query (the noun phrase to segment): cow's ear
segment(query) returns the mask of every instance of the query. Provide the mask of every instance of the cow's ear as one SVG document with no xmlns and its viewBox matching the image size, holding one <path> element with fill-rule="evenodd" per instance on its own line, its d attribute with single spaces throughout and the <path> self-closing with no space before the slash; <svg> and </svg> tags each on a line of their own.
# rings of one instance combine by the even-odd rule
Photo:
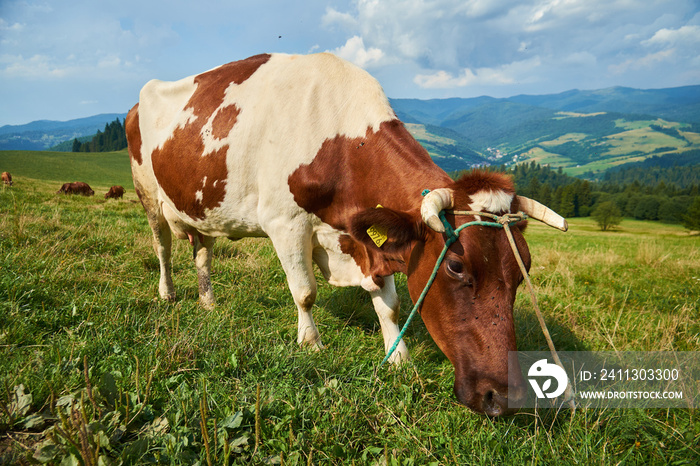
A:
<svg viewBox="0 0 700 466">
<path fill-rule="evenodd" d="M 414 241 L 422 239 L 425 233 L 423 223 L 406 213 L 387 208 L 378 207 L 361 211 L 354 215 L 350 221 L 350 233 L 353 238 L 370 248 L 377 249 L 386 252 L 398 252 L 409 246 Z"/>
</svg>

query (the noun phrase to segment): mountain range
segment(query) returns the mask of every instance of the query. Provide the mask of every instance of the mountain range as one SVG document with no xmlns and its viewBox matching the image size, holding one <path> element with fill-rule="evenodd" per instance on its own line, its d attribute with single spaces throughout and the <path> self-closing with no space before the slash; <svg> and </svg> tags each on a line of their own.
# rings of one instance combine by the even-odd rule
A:
<svg viewBox="0 0 700 466">
<path fill-rule="evenodd" d="M 77 138 L 94 135 L 98 130 L 103 131 L 106 124 L 112 122 L 117 118 L 124 119 L 127 114 L 109 113 L 65 121 L 41 120 L 21 125 L 7 125 L 0 127 L 0 150 L 49 150 L 60 143 Z"/>
<path fill-rule="evenodd" d="M 556 167 L 561 167 L 572 175 L 602 171 L 613 166 L 639 161 L 654 156 L 700 149 L 700 85 L 646 90 L 618 87 L 596 90 L 572 90 L 557 94 L 537 95 L 520 95 L 507 98 L 480 97 L 425 100 L 413 99 L 390 99 L 397 115 L 443 169 L 452 171 L 479 165 L 506 164 L 530 160 Z M 49 150 L 61 142 L 94 134 L 116 118 L 124 119 L 125 114 L 103 114 L 65 122 L 37 121 L 25 125 L 0 127 L 0 150 Z"/>
</svg>

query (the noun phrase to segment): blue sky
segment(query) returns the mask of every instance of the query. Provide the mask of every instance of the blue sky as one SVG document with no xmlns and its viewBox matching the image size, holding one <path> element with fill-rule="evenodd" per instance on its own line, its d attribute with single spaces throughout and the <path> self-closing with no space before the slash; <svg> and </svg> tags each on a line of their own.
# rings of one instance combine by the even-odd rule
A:
<svg viewBox="0 0 700 466">
<path fill-rule="evenodd" d="M 65 120 L 103 113 L 124 113 L 137 101 L 140 88 L 150 79 L 174 80 L 261 52 L 310 53 L 329 50 L 365 68 L 379 80 L 390 98 L 439 98 L 558 93 L 571 89 L 597 89 L 621 85 L 639 88 L 660 88 L 700 84 L 700 3 L 696 0 L 311 0 L 302 1 L 252 0 L 122 0 L 111 2 L 91 0 L 0 0 L 0 125 L 21 124 L 40 119 Z"/>
</svg>

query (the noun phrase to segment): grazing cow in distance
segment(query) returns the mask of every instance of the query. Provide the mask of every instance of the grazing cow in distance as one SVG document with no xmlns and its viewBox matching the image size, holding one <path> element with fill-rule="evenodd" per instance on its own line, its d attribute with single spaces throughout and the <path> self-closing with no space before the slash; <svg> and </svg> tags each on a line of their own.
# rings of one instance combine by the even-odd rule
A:
<svg viewBox="0 0 700 466">
<path fill-rule="evenodd" d="M 13 184 L 13 182 L 11 174 L 8 172 L 2 172 L 2 176 L 1 174 L 3 185 L 8 186 L 12 186 Z"/>
<path fill-rule="evenodd" d="M 304 56 L 265 53 L 174 82 L 151 81 L 141 90 L 139 102 L 131 109 L 125 121 L 133 178 L 137 194 L 146 211 L 160 265 L 159 293 L 164 300 L 176 297 L 171 276 L 171 233 L 192 243 L 202 305 L 214 306 L 210 275 L 212 248 L 216 238 L 269 237 L 283 266 L 298 313 L 298 343 L 322 348 L 321 339 L 311 312 L 318 292 L 312 264 L 316 263 L 329 283 L 339 286 L 360 286 L 370 293 L 381 327 L 387 353 L 399 334 L 399 301 L 395 288 L 394 273 L 406 273 L 410 297 L 415 301 L 421 293 L 447 240 L 436 215 L 445 209 L 447 220 L 454 228 L 476 218 L 449 209 L 500 214 L 521 211 L 565 230 L 566 221 L 545 206 L 515 194 L 512 180 L 502 174 L 475 170 L 455 182 L 438 166 L 398 120 L 378 82 L 365 71 L 333 55 L 326 53 Z M 509 402 L 522 402 L 527 389 L 516 360 L 510 385 L 508 375 L 509 351 L 516 351 L 513 305 L 517 288 L 523 278 L 503 228 L 471 226 L 451 245 L 423 302 L 420 315 L 435 342 L 454 365 L 456 399 L 477 412 L 495 416 L 511 412 Z M 511 229 L 524 263 L 529 267 L 530 256 L 520 222 Z M 402 340 L 389 361 L 398 363 L 410 357 Z"/>
<path fill-rule="evenodd" d="M 87 183 L 81 182 L 74 182 L 70 183 L 64 183 L 61 187 L 55 194 L 80 194 L 86 196 L 90 196 L 94 195 L 94 192 Z"/>
<path fill-rule="evenodd" d="M 121 199 L 125 192 L 125 190 L 122 186 L 116 185 L 111 187 L 110 188 L 109 190 L 104 196 L 105 199 Z"/>
</svg>

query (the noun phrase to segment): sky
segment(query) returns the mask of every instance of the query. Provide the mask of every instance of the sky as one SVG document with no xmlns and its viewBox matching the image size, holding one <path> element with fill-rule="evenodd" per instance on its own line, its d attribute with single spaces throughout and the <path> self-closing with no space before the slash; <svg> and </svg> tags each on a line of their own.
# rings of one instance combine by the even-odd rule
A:
<svg viewBox="0 0 700 466">
<path fill-rule="evenodd" d="M 137 101 L 140 88 L 150 79 L 175 80 L 262 52 L 309 53 L 328 51 L 357 64 L 377 78 L 390 98 L 508 97 L 521 94 L 552 94 L 574 89 L 590 90 L 619 86 L 653 89 L 700 84 L 700 0 L 219 0 L 0 0 L 0 126 L 22 124 L 41 119 L 62 121 L 104 113 L 126 113 Z"/>
</svg>

